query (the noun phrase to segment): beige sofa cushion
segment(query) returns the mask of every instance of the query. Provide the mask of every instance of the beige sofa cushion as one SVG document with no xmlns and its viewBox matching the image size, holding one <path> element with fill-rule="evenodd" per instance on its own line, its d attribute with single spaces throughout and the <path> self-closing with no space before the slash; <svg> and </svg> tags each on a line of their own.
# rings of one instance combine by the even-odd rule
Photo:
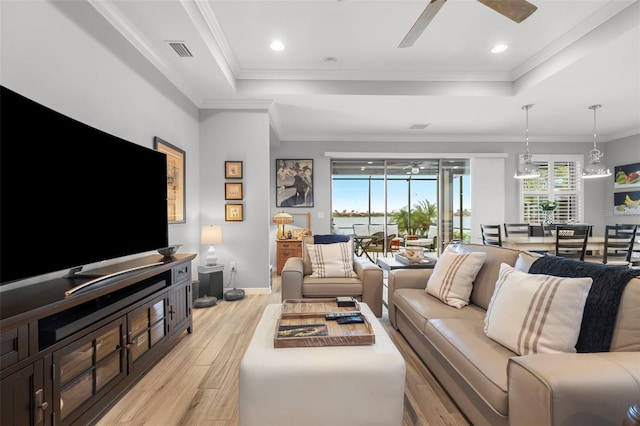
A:
<svg viewBox="0 0 640 426">
<path fill-rule="evenodd" d="M 564 278 L 538 274 L 529 274 L 521 272 L 506 264 L 502 264 L 498 281 L 485 318 L 485 332 L 487 336 L 520 355 L 539 353 L 575 353 L 586 299 L 593 281 L 591 278 Z"/>
<path fill-rule="evenodd" d="M 640 352 L 640 278 L 633 278 L 626 286 L 622 296 L 610 347 L 610 351 L 631 351 Z"/>
<path fill-rule="evenodd" d="M 430 295 L 422 289 L 408 288 L 402 288 L 396 290 L 393 294 L 393 303 L 397 309 L 404 313 L 408 318 L 420 332 L 424 333 L 427 321 L 431 319 L 440 318 L 461 318 L 468 319 L 483 320 L 486 311 L 474 305 L 468 305 L 461 309 L 456 308 L 445 304 L 437 298 Z"/>
<path fill-rule="evenodd" d="M 458 253 L 481 252 L 486 253 L 486 258 L 483 266 L 476 276 L 470 298 L 470 303 L 477 305 L 486 310 L 493 294 L 501 263 L 505 263 L 509 265 L 514 266 L 520 251 L 496 246 L 491 246 L 479 244 L 459 244 L 453 247 Z"/>
<path fill-rule="evenodd" d="M 337 278 L 341 277 L 356 278 L 357 276 L 353 269 L 353 246 L 347 242 L 339 242 L 330 244 L 305 244 L 312 267 L 312 272 L 311 277 L 318 278 Z"/>
<path fill-rule="evenodd" d="M 439 299 L 450 306 L 460 309 L 468 304 L 472 288 L 472 284 L 478 272 L 483 265 L 485 257 L 485 253 L 458 253 L 447 248 L 442 254 L 435 265 L 434 270 L 427 282 L 426 289 L 427 293 Z"/>
<path fill-rule="evenodd" d="M 509 359 L 517 354 L 485 336 L 483 329 L 484 325 L 483 320 L 455 319 L 435 319 L 429 321 L 426 328 L 426 336 L 432 343 L 441 356 L 448 361 L 468 384 L 473 389 L 492 407 L 502 416 L 508 416 L 507 367 Z"/>
</svg>

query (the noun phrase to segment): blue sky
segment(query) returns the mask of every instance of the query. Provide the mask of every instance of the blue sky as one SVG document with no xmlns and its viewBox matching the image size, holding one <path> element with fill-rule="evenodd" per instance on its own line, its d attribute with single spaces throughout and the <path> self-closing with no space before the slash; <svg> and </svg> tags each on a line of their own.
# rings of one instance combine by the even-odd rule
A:
<svg viewBox="0 0 640 426">
<path fill-rule="evenodd" d="M 342 211 L 347 210 L 368 211 L 368 181 L 341 180 L 333 182 L 332 197 L 333 197 L 332 210 Z M 390 182 L 387 202 L 389 211 L 397 210 L 406 206 L 408 197 L 406 181 Z M 434 204 L 437 200 L 436 181 L 412 182 L 411 204 L 415 204 L 419 200 L 425 199 Z M 383 185 L 382 181 L 374 181 L 372 185 L 372 212 L 384 212 Z M 470 185 L 468 176 L 463 179 L 463 193 L 464 207 L 470 210 Z M 457 194 L 454 198 L 454 209 L 458 209 L 458 198 Z"/>
</svg>

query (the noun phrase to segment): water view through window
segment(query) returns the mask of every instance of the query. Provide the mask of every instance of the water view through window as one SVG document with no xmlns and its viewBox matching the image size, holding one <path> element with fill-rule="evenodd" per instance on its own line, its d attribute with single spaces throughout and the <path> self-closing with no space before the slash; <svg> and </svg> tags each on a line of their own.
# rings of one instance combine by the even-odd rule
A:
<svg viewBox="0 0 640 426">
<path fill-rule="evenodd" d="M 427 236 L 431 227 L 437 227 L 439 241 L 469 240 L 471 211 L 470 212 L 469 161 L 465 159 L 449 160 L 392 160 L 332 160 L 332 216 L 334 232 L 342 234 L 354 234 L 354 225 L 367 224 L 396 224 L 400 236 L 408 235 Z"/>
</svg>

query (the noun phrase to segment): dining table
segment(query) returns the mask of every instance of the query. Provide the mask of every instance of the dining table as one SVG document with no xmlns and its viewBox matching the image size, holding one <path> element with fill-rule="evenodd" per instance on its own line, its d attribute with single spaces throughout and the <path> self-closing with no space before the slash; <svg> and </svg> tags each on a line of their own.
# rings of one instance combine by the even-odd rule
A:
<svg viewBox="0 0 640 426">
<path fill-rule="evenodd" d="M 518 236 L 516 237 L 508 237 L 502 238 L 502 246 L 515 249 L 529 251 L 544 251 L 555 252 L 556 239 L 555 236 Z M 587 246 L 586 250 L 591 251 L 594 253 L 602 253 L 604 249 L 604 236 L 589 236 L 587 242 Z"/>
</svg>

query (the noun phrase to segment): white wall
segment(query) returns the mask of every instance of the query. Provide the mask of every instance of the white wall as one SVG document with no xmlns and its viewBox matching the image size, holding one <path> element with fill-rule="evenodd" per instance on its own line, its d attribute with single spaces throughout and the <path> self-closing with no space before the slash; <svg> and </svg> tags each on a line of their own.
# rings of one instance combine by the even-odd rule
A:
<svg viewBox="0 0 640 426">
<path fill-rule="evenodd" d="M 224 284 L 230 287 L 269 289 L 269 250 L 271 217 L 269 213 L 269 178 L 271 170 L 269 166 L 269 119 L 267 111 L 235 111 L 203 110 L 200 115 L 201 165 L 200 182 L 200 222 L 204 225 L 214 224 L 222 226 L 223 243 L 217 246 L 218 263 L 225 265 Z M 244 197 L 242 201 L 225 201 L 224 188 L 224 181 L 243 183 Z M 224 161 L 243 161 L 243 180 L 225 180 L 224 175 Z M 225 207 L 226 203 L 243 203 L 244 220 L 240 222 L 225 222 Z M 237 262 L 237 271 L 232 283 L 229 265 L 231 261 Z M 207 247 L 201 247 L 200 253 L 204 258 Z"/>
<path fill-rule="evenodd" d="M 471 158 L 471 176 L 470 180 L 471 192 L 471 243 L 482 244 L 482 237 L 480 229 L 481 224 L 501 224 L 505 223 L 505 194 L 504 185 L 499 184 L 505 180 L 505 158 Z"/>
<path fill-rule="evenodd" d="M 197 253 L 199 249 L 199 128 L 197 108 L 171 84 L 85 1 L 62 2 L 2 1 L 0 5 L 0 84 L 51 108 L 87 124 L 140 145 L 153 148 L 153 137 L 158 136 L 186 151 L 186 223 L 169 225 L 169 242 L 185 244 L 179 251 Z M 52 129 L 52 139 L 40 143 L 56 143 L 55 129 Z M 104 147 L 96 146 L 97 154 Z"/>
<path fill-rule="evenodd" d="M 604 162 L 611 170 L 613 175 L 615 166 L 640 163 L 640 135 L 636 135 L 603 144 L 598 144 L 598 148 L 602 149 L 605 153 Z M 610 178 L 605 178 L 599 183 L 603 195 L 599 210 L 602 210 L 605 220 L 605 224 L 612 225 L 617 223 L 640 224 L 640 215 L 614 215 L 613 199 L 614 189 L 613 184 L 614 180 L 614 176 Z M 640 188 L 634 188 L 634 190 L 640 190 Z"/>
</svg>

